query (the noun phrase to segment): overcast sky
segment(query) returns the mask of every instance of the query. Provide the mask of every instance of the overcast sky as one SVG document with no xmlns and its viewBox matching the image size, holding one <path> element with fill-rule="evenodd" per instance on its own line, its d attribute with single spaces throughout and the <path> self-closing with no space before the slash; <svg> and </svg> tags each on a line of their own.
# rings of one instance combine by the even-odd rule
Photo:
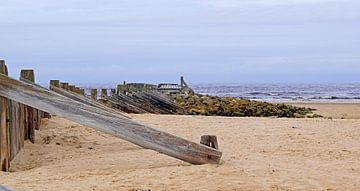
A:
<svg viewBox="0 0 360 191">
<path fill-rule="evenodd" d="M 176 82 L 181 74 L 191 83 L 232 82 L 360 82 L 360 1 L 356 0 L 170 0 L 101 0 L 95 1 L 81 0 L 0 0 L 0 59 L 6 59 L 12 77 L 18 77 L 21 68 L 35 68 L 38 83 L 45 83 L 52 79 L 81 83 L 92 82 L 103 83 L 127 81 L 138 82 Z"/>
</svg>

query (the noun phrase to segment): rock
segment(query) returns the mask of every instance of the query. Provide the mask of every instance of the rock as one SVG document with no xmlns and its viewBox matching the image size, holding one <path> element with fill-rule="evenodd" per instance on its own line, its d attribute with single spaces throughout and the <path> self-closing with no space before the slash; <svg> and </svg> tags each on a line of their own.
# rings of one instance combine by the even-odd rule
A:
<svg viewBox="0 0 360 191">
<path fill-rule="evenodd" d="M 312 113 L 313 109 L 302 107 L 296 107 L 284 104 L 273 104 L 265 102 L 256 101 L 252 101 L 245 99 L 230 97 L 224 97 L 224 98 L 215 96 L 203 95 L 191 93 L 192 94 L 180 94 L 173 97 L 174 101 L 185 111 L 185 114 L 194 115 L 207 115 L 230 116 L 237 116 L 241 117 L 246 116 L 269 117 L 271 116 L 282 117 L 293 117 L 297 118 L 310 117 L 323 117 Z"/>
</svg>

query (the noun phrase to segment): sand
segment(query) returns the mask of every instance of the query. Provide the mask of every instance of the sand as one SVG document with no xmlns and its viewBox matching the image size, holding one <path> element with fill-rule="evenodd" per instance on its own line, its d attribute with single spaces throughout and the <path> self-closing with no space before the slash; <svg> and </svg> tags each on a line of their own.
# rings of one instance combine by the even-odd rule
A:
<svg viewBox="0 0 360 191">
<path fill-rule="evenodd" d="M 11 173 L 0 172 L 0 183 L 18 190 L 152 190 L 360 190 L 360 118 L 359 105 L 355 104 L 346 105 L 340 104 L 316 104 L 311 106 L 319 108 L 319 113 L 333 118 L 315 119 L 241 118 L 193 116 L 147 115 L 132 115 L 133 118 L 143 123 L 186 138 L 193 141 L 198 142 L 203 134 L 214 134 L 218 136 L 220 150 L 224 152 L 221 165 L 208 165 L 194 166 L 153 151 L 141 148 L 132 144 L 72 122 L 56 117 L 44 122 L 40 130 L 36 132 L 36 144 L 26 143 L 25 147 L 11 164 Z"/>
</svg>

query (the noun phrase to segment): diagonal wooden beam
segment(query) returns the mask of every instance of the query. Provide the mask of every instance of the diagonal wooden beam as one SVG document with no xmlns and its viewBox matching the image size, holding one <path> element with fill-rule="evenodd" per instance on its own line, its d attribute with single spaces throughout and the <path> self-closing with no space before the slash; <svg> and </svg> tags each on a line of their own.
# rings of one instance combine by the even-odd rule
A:
<svg viewBox="0 0 360 191">
<path fill-rule="evenodd" d="M 112 135 L 128 141 L 145 148 L 151 149 L 193 164 L 203 164 L 207 163 L 218 164 L 222 155 L 218 150 L 189 141 L 179 137 L 155 129 L 141 124 L 121 116 L 113 114 L 105 110 L 81 103 L 48 90 L 43 89 L 31 84 L 16 80 L 4 75 L 0 74 L 0 96 L 6 97 L 22 103 L 59 116 L 78 123 Z"/>
</svg>

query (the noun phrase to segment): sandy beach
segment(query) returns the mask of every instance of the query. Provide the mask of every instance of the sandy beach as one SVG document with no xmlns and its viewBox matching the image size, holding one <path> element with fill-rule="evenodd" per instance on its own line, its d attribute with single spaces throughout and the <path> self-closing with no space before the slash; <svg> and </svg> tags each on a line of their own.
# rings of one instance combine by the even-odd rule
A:
<svg viewBox="0 0 360 191">
<path fill-rule="evenodd" d="M 308 104 L 298 103 L 293 105 L 316 108 L 325 118 L 303 119 L 271 118 L 245 118 L 189 116 L 155 115 L 132 115 L 133 119 L 198 143 L 202 134 L 213 134 L 218 136 L 220 149 L 223 153 L 221 165 L 208 165 L 194 166 L 153 151 L 145 149 L 102 133 L 55 116 L 44 123 L 36 134 L 36 144 L 27 143 L 24 148 L 11 164 L 11 172 L 5 173 L 0 171 L 0 183 L 18 190 L 97 190 L 101 191 L 110 190 L 163 190 L 360 190 L 360 104 Z"/>
</svg>

